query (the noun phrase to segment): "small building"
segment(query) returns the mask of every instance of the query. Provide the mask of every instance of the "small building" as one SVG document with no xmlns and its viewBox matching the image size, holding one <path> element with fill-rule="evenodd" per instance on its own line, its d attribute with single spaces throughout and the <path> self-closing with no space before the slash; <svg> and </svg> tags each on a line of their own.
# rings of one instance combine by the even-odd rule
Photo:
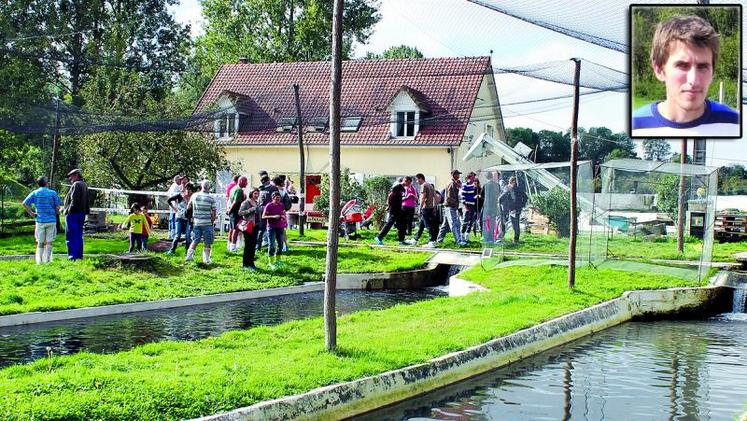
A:
<svg viewBox="0 0 747 421">
<path fill-rule="evenodd" d="M 468 57 L 464 58 L 443 58 L 345 61 L 342 66 L 341 133 L 341 166 L 356 174 L 368 175 L 401 176 L 422 173 L 440 189 L 447 183 L 452 169 L 475 170 L 501 162 L 463 161 L 463 157 L 474 141 L 483 133 L 502 140 L 506 138 L 490 57 Z M 222 65 L 195 107 L 195 113 L 215 109 L 226 110 L 214 123 L 213 138 L 225 146 L 229 161 L 241 163 L 243 173 L 251 177 L 250 185 L 258 185 L 257 172 L 264 169 L 273 174 L 287 174 L 297 181 L 299 172 L 299 153 L 293 84 L 299 84 L 307 175 L 328 172 L 330 62 L 304 62 L 252 64 L 241 62 Z M 486 159 L 501 159 L 494 156 Z"/>
</svg>

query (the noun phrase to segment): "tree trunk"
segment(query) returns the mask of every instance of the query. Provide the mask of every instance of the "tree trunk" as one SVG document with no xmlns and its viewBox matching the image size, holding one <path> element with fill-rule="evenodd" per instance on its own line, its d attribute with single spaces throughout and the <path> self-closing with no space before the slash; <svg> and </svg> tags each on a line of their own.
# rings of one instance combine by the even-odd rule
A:
<svg viewBox="0 0 747 421">
<path fill-rule="evenodd" d="M 327 242 L 327 251 L 325 271 L 324 313 L 325 335 L 325 347 L 327 351 L 334 351 L 336 347 L 336 325 L 335 302 L 338 249 L 338 240 L 340 203 L 340 114 L 341 80 L 342 69 L 341 60 L 342 32 L 342 20 L 343 0 L 334 0 L 333 24 L 330 101 L 330 202 Z"/>
<path fill-rule="evenodd" d="M 683 139 L 682 142 L 680 164 L 681 162 L 681 174 L 679 182 L 678 208 L 677 225 L 677 249 L 680 254 L 684 253 L 684 238 L 685 216 L 685 190 L 686 178 L 684 175 L 684 164 L 686 163 L 687 149 L 687 139 Z"/>
<path fill-rule="evenodd" d="M 299 94 L 299 84 L 293 84 L 297 116 L 298 135 L 298 139 L 300 158 L 300 179 L 299 184 L 300 188 L 299 197 L 299 211 L 298 215 L 299 233 L 300 237 L 304 235 L 305 216 L 305 156 L 303 144 L 303 125 Z"/>
</svg>

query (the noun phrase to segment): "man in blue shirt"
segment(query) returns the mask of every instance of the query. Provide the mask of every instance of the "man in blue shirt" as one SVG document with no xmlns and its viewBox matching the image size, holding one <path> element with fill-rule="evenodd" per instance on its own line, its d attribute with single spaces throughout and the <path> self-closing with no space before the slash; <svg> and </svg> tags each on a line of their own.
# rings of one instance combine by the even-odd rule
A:
<svg viewBox="0 0 747 421">
<path fill-rule="evenodd" d="M 739 114 L 727 106 L 708 100 L 707 97 L 717 61 L 720 46 L 719 36 L 708 22 L 697 16 L 675 16 L 668 20 L 658 24 L 654 35 L 651 52 L 651 63 L 656 78 L 665 84 L 667 98 L 662 102 L 655 102 L 644 106 L 634 111 L 632 117 L 632 137 L 739 137 Z"/>
<path fill-rule="evenodd" d="M 55 191 L 48 188 L 48 181 L 46 177 L 42 176 L 37 181 L 39 188 L 33 191 L 23 200 L 22 204 L 29 215 L 35 218 L 35 236 L 37 245 L 35 258 L 37 264 L 50 263 L 52 256 L 52 245 L 57 233 L 57 221 L 61 201 L 58 195 Z"/>
</svg>

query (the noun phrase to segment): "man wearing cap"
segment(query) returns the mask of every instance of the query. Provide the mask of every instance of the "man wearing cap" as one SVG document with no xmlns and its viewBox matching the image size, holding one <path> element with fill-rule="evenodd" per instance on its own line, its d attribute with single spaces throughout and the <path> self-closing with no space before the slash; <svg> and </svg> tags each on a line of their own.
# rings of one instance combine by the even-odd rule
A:
<svg viewBox="0 0 747 421">
<path fill-rule="evenodd" d="M 71 187 L 64 199 L 63 209 L 65 214 L 66 228 L 66 241 L 68 252 L 68 259 L 73 261 L 83 258 L 83 230 L 85 217 L 90 211 L 87 186 L 82 178 L 81 169 L 73 169 L 67 175 L 68 180 L 71 184 Z"/>
<path fill-rule="evenodd" d="M 36 255 L 36 264 L 49 263 L 52 258 L 52 245 L 57 233 L 57 219 L 61 202 L 59 197 L 55 191 L 48 188 L 48 182 L 46 177 L 42 176 L 37 181 L 39 188 L 30 193 L 25 199 L 22 204 L 28 214 L 35 218 L 35 237 L 37 242 Z"/>
<path fill-rule="evenodd" d="M 452 179 L 445 190 L 444 203 L 444 220 L 440 228 L 437 241 L 442 242 L 447 232 L 451 229 L 458 247 L 468 244 L 462 239 L 460 230 L 461 226 L 458 213 L 459 201 L 459 194 L 461 187 L 460 177 L 461 173 L 459 170 L 452 170 Z"/>
</svg>

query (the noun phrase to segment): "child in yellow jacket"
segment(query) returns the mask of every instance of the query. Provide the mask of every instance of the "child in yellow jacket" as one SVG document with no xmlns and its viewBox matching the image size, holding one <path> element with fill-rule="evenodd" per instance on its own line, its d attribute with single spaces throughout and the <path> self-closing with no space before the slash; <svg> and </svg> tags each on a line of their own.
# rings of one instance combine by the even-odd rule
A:
<svg viewBox="0 0 747 421">
<path fill-rule="evenodd" d="M 143 252 L 144 236 L 148 236 L 149 230 L 149 225 L 146 218 L 143 214 L 140 205 L 135 202 L 131 207 L 131 212 L 126 221 L 122 225 L 123 230 L 129 225 L 129 248 L 128 252 L 132 253 L 136 248 L 138 252 Z"/>
</svg>

